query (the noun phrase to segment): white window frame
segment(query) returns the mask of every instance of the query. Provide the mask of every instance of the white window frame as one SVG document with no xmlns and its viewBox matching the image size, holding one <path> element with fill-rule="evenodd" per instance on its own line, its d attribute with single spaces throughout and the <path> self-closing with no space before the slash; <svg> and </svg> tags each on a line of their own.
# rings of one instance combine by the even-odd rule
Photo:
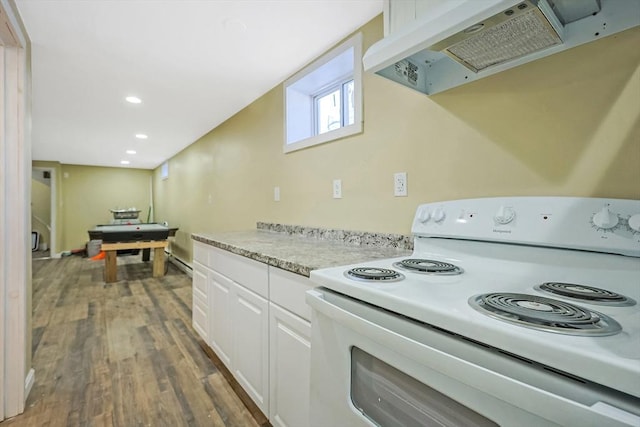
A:
<svg viewBox="0 0 640 427">
<path fill-rule="evenodd" d="M 362 132 L 363 125 L 362 120 L 362 34 L 358 33 L 312 63 L 284 82 L 284 140 L 283 151 L 287 153 L 336 140 Z M 354 123 L 322 134 L 317 134 L 316 111 L 315 100 L 317 96 L 350 81 L 354 79 Z M 352 69 L 346 73 L 338 67 L 331 65 L 345 60 L 348 56 L 352 50 Z"/>
<path fill-rule="evenodd" d="M 345 122 L 348 103 L 346 98 L 347 94 L 345 92 L 345 86 L 353 80 L 351 74 L 336 81 L 319 92 L 312 96 L 313 102 L 312 112 L 314 123 L 314 135 L 320 135 L 320 129 L 318 105 L 319 100 L 332 92 L 339 91 L 340 93 L 341 114 L 340 121 L 340 127 L 349 126 Z"/>
</svg>

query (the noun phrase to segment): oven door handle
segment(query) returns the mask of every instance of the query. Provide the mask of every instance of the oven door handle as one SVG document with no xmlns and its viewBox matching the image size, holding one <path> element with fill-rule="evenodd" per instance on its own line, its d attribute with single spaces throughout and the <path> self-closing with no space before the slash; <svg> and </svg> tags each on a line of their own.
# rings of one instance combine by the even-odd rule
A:
<svg viewBox="0 0 640 427">
<path fill-rule="evenodd" d="M 321 315 L 364 337 L 393 349 L 397 353 L 462 384 L 469 386 L 528 412 L 539 415 L 544 407 L 545 418 L 560 425 L 569 425 L 579 420 L 582 426 L 640 426 L 640 417 L 636 414 L 597 400 L 586 402 L 580 402 L 535 386 L 465 359 L 465 354 L 452 354 L 435 346 L 428 336 L 435 338 L 441 333 L 428 331 L 426 327 L 407 320 L 402 317 L 375 307 L 366 305 L 343 295 L 316 288 L 306 292 L 306 301 L 314 311 L 312 317 L 312 330 Z"/>
</svg>

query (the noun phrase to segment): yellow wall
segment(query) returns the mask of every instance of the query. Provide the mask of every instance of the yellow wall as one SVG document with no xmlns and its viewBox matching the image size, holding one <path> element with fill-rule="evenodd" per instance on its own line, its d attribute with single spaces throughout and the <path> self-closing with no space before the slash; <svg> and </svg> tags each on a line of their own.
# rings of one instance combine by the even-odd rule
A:
<svg viewBox="0 0 640 427">
<path fill-rule="evenodd" d="M 190 232 L 253 229 L 257 221 L 409 234 L 411 221 L 418 203 L 470 197 L 524 195 L 553 195 L 640 198 L 640 49 L 640 28 L 636 28 L 430 97 L 426 97 L 375 75 L 364 75 L 364 132 L 360 135 L 284 155 L 282 151 L 283 131 L 283 89 L 281 84 L 171 159 L 169 179 L 161 181 L 159 168 L 154 171 L 155 220 L 181 226 L 172 250 L 180 259 L 191 260 Z M 382 37 L 382 20 L 380 16 L 363 28 L 365 49 Z M 393 197 L 393 172 L 408 172 L 408 197 Z M 343 199 L 331 199 L 332 179 L 343 179 Z M 281 202 L 273 202 L 273 186 L 281 187 Z"/>
<path fill-rule="evenodd" d="M 63 238 L 61 250 L 69 250 L 83 248 L 89 238 L 87 231 L 93 228 L 98 224 L 109 224 L 113 217 L 109 209 L 135 207 L 141 210 L 140 219 L 146 221 L 147 214 L 150 204 L 150 190 L 152 171 L 139 169 L 68 165 L 62 165 L 61 169 L 63 190 L 61 215 L 62 219 Z"/>
</svg>

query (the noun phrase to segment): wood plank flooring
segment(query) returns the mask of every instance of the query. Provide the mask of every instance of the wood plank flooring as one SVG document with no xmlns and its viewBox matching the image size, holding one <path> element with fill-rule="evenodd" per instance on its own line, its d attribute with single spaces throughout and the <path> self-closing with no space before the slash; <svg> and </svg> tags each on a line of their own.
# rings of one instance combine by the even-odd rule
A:
<svg viewBox="0 0 640 427">
<path fill-rule="evenodd" d="M 33 260 L 33 366 L 35 370 L 35 382 L 23 414 L 0 423 L 1 427 L 35 426 L 39 427 L 70 426 L 260 426 L 235 393 L 223 375 L 200 347 L 201 341 L 191 326 L 191 279 L 170 263 L 166 277 L 151 278 L 152 262 L 142 263 L 139 256 L 118 257 L 118 277 L 123 280 L 105 285 L 103 278 L 104 262 L 73 256 L 62 259 Z"/>
</svg>

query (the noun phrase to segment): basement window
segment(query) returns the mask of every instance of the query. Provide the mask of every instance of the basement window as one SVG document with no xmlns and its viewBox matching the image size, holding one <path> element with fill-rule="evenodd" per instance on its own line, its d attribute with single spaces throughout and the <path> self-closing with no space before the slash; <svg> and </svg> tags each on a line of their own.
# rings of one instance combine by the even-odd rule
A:
<svg viewBox="0 0 640 427">
<path fill-rule="evenodd" d="M 362 68 L 361 64 L 362 34 L 357 34 L 308 66 L 289 79 L 284 84 L 285 114 L 285 130 L 284 153 L 289 152 L 332 141 L 362 132 Z"/>
</svg>

